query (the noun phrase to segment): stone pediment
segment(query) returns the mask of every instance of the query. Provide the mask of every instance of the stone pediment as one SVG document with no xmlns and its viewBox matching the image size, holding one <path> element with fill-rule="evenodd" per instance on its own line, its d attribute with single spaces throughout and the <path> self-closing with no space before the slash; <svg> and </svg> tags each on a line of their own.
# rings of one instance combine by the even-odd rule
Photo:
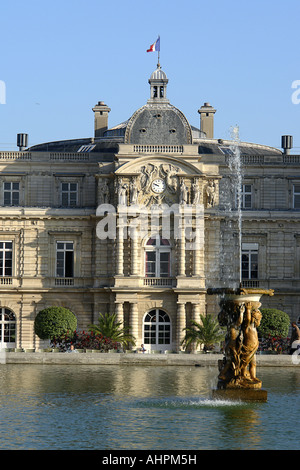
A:
<svg viewBox="0 0 300 470">
<path fill-rule="evenodd" d="M 115 174 L 118 181 L 118 187 L 122 189 L 123 193 L 129 195 L 129 204 L 141 203 L 145 205 L 160 203 L 171 204 L 175 202 L 190 203 L 195 200 L 199 200 L 200 194 L 202 192 L 204 175 L 193 165 L 187 162 L 171 157 L 151 157 L 147 156 L 136 159 L 119 167 Z"/>
<path fill-rule="evenodd" d="M 134 160 L 126 163 L 120 167 L 118 169 L 115 173 L 117 175 L 132 176 L 142 174 L 146 167 L 149 172 L 151 167 L 153 172 L 159 172 L 159 171 L 167 173 L 171 171 L 175 171 L 177 173 L 181 176 L 203 176 L 202 172 L 193 165 L 187 162 L 177 159 L 179 158 L 164 156 L 152 157 L 148 156 L 141 157 Z"/>
</svg>

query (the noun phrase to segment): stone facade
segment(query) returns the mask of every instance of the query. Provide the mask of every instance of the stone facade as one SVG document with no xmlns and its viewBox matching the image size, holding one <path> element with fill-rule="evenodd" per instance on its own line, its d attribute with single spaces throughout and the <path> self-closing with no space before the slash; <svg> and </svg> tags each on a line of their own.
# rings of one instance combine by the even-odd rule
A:
<svg viewBox="0 0 300 470">
<path fill-rule="evenodd" d="M 218 313 L 218 298 L 206 295 L 207 288 L 239 285 L 239 275 L 244 286 L 275 289 L 275 297 L 263 299 L 263 306 L 272 306 L 286 311 L 295 322 L 299 317 L 300 257 L 300 156 L 266 146 L 238 142 L 238 148 L 242 165 L 242 238 L 240 244 L 236 192 L 236 176 L 231 169 L 232 142 L 213 138 L 213 118 L 216 110 L 207 103 L 200 109 L 201 129 L 196 129 L 190 125 L 183 113 L 169 103 L 166 93 L 168 79 L 160 67 L 149 78 L 150 98 L 129 120 L 113 128 L 107 128 L 109 107 L 100 101 L 95 107 L 95 134 L 93 138 L 43 144 L 16 152 L 0 152 L 0 267 L 1 347 L 39 348 L 43 345 L 34 333 L 33 325 L 36 314 L 43 308 L 54 305 L 69 307 L 78 318 L 78 329 L 86 329 L 90 323 L 97 322 L 99 312 L 116 312 L 119 320 L 129 326 L 139 345 L 143 343 L 148 350 L 180 350 L 185 327 L 201 313 Z"/>
</svg>

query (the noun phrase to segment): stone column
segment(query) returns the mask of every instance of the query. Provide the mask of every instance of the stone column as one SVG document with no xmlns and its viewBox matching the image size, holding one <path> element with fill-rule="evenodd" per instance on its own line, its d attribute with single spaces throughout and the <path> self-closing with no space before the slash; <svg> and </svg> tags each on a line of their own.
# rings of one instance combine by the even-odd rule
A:
<svg viewBox="0 0 300 470">
<path fill-rule="evenodd" d="M 120 275 L 123 276 L 124 274 L 124 259 L 123 261 L 124 255 L 124 230 L 123 226 L 120 221 L 119 221 L 117 229 L 117 249 L 116 270 L 116 274 L 120 276 Z"/>
<path fill-rule="evenodd" d="M 116 301 L 115 304 L 116 321 L 119 322 L 121 322 L 121 326 L 123 327 L 124 321 L 123 302 L 120 302 Z"/>
<path fill-rule="evenodd" d="M 191 320 L 200 323 L 200 314 L 201 312 L 199 303 L 193 303 L 192 306 L 192 316 Z M 192 352 L 196 352 L 197 348 L 197 347 L 194 343 L 192 346 Z"/>
<path fill-rule="evenodd" d="M 196 227 L 195 235 L 195 239 L 193 249 L 194 247 L 193 256 L 193 276 L 200 276 L 201 274 L 201 252 L 200 233 L 200 229 Z"/>
<path fill-rule="evenodd" d="M 180 236 L 179 245 L 179 276 L 185 276 L 186 272 L 185 271 L 185 237 L 184 222 L 181 218 Z"/>
<path fill-rule="evenodd" d="M 135 227 L 132 231 L 131 238 L 131 275 L 138 275 L 138 231 Z"/>
<path fill-rule="evenodd" d="M 135 337 L 136 343 L 137 348 L 140 345 L 136 342 L 139 340 L 138 329 L 138 321 L 139 323 L 138 314 L 138 304 L 136 303 L 131 303 L 130 306 L 129 328 L 129 333 L 133 335 Z"/>
<path fill-rule="evenodd" d="M 177 306 L 177 315 L 176 336 L 176 347 L 178 351 L 182 349 L 181 342 L 185 336 L 185 332 L 183 330 L 186 326 L 186 316 L 185 303 L 178 303 Z"/>
</svg>

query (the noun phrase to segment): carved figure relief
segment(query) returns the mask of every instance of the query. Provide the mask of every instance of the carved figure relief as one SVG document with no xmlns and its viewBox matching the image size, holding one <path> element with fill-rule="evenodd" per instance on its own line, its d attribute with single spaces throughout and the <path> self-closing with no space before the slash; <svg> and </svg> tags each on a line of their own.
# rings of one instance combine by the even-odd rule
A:
<svg viewBox="0 0 300 470">
<path fill-rule="evenodd" d="M 195 179 L 193 184 L 192 185 L 192 204 L 200 204 L 201 194 L 201 192 L 198 180 L 199 179 Z"/>
<path fill-rule="evenodd" d="M 137 177 L 133 177 L 131 180 L 130 185 L 130 204 L 133 205 L 138 204 L 138 197 L 139 193 L 137 185 Z"/>
<path fill-rule="evenodd" d="M 127 205 L 127 184 L 122 182 L 124 181 L 122 179 L 121 177 L 117 182 L 116 188 L 116 192 L 118 196 L 118 204 L 123 205 Z"/>
<path fill-rule="evenodd" d="M 102 204 L 109 203 L 109 201 L 110 197 L 108 184 L 106 179 L 102 180 L 103 181 L 99 180 L 98 183 L 98 204 Z"/>
<path fill-rule="evenodd" d="M 149 163 L 146 165 L 141 167 L 141 174 L 142 172 L 140 179 L 140 186 L 144 193 L 148 193 L 150 190 L 152 181 L 157 174 L 158 173 L 158 169 L 156 165 Z"/>
<path fill-rule="evenodd" d="M 180 169 L 170 164 L 162 164 L 160 165 L 160 169 L 159 171 L 161 176 L 165 178 L 165 182 L 167 187 L 171 193 L 176 193 L 177 189 L 177 173 Z"/>
<path fill-rule="evenodd" d="M 200 179 L 195 177 L 191 180 L 188 173 L 186 177 L 181 176 L 183 170 L 179 167 L 171 163 L 165 162 L 156 164 L 149 162 L 134 170 L 134 174 L 130 176 L 119 177 L 118 182 L 116 182 L 116 194 L 118 194 L 118 204 L 127 205 L 128 202 L 131 205 L 140 204 L 148 207 L 153 204 L 165 204 L 170 205 L 177 203 L 182 205 L 191 204 L 200 204 L 201 194 L 200 184 Z"/>
<path fill-rule="evenodd" d="M 139 196 L 141 196 L 139 202 L 140 202 L 147 206 L 154 204 L 163 204 L 161 203 L 172 204 L 174 201 L 172 195 L 177 194 L 178 179 L 177 175 L 179 168 L 171 164 L 165 163 L 158 165 L 151 163 L 149 163 L 141 167 L 141 172 L 140 177 L 136 179 L 136 185 Z"/>
<path fill-rule="evenodd" d="M 212 207 L 215 205 L 216 199 L 216 186 L 214 180 L 210 180 L 206 188 L 207 204 L 207 208 Z"/>
<path fill-rule="evenodd" d="M 180 192 L 179 203 L 183 205 L 188 203 L 188 190 L 183 178 L 181 178 L 180 187 Z"/>
</svg>

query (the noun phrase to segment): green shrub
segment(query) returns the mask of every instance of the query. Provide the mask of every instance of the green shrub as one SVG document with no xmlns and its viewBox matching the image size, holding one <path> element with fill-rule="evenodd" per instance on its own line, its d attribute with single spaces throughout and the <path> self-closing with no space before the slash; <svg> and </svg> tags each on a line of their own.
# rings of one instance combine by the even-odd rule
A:
<svg viewBox="0 0 300 470">
<path fill-rule="evenodd" d="M 75 332 L 77 325 L 77 320 L 74 314 L 69 310 L 65 308 L 61 307 L 51 307 L 42 310 L 38 313 L 35 319 L 34 326 L 34 330 L 36 335 L 41 339 L 48 339 L 52 340 L 54 337 L 58 337 L 69 332 Z"/>
<path fill-rule="evenodd" d="M 270 336 L 277 337 L 286 337 L 288 334 L 290 323 L 290 319 L 287 313 L 277 309 L 267 308 L 260 309 L 262 316 L 261 323 L 257 330 L 260 337 L 266 338 Z"/>
</svg>

